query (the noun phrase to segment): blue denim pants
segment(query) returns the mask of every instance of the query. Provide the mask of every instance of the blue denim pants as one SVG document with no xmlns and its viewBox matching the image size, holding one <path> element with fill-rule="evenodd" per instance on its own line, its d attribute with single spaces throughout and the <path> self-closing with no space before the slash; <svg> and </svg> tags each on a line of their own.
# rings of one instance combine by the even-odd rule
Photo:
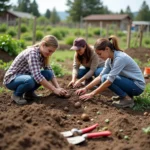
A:
<svg viewBox="0 0 150 150">
<path fill-rule="evenodd" d="M 122 76 L 117 76 L 113 83 L 112 83 L 110 87 L 109 85 L 109 89 L 115 93 L 119 96 L 121 97 L 125 97 L 127 95 L 131 97 L 140 95 L 143 91 L 143 90 L 138 87 L 133 81 L 133 80 L 126 78 Z M 108 74 L 106 74 L 102 76 L 101 81 L 101 82 L 105 82 L 107 80 Z"/>
<path fill-rule="evenodd" d="M 90 69 L 91 68 L 87 68 L 83 66 L 79 68 L 78 74 L 77 78 L 79 79 L 83 77 Z M 96 77 L 100 74 L 103 69 L 103 67 L 100 67 L 96 69 L 94 73 L 95 78 Z"/>
<path fill-rule="evenodd" d="M 40 87 L 40 83 L 39 85 L 34 79 L 32 75 L 27 75 L 19 74 L 21 75 L 17 75 L 15 79 L 13 80 L 8 84 L 6 84 L 6 87 L 11 90 L 14 91 L 14 95 L 18 96 L 22 96 L 23 94 L 27 92 L 31 92 L 31 93 L 35 91 L 36 89 Z M 41 73 L 46 79 L 47 80 L 49 81 L 50 80 L 54 77 L 52 71 L 50 70 L 42 70 Z"/>
</svg>

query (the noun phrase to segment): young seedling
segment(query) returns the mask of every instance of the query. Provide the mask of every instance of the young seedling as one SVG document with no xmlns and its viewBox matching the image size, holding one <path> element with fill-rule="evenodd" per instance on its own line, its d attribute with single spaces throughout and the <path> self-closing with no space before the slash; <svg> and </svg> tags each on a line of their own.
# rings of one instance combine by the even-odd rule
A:
<svg viewBox="0 0 150 150">
<path fill-rule="evenodd" d="M 124 138 L 125 140 L 129 140 L 129 136 L 125 135 Z"/>
<path fill-rule="evenodd" d="M 142 128 L 143 132 L 147 134 L 150 134 L 150 126 L 146 128 Z"/>
<path fill-rule="evenodd" d="M 108 123 L 111 121 L 109 119 L 105 119 L 105 122 Z"/>
</svg>

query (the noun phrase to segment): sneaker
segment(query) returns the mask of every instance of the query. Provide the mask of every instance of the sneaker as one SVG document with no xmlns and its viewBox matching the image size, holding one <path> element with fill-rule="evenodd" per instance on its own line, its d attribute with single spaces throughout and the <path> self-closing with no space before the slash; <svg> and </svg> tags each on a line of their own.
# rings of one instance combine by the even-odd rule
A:
<svg viewBox="0 0 150 150">
<path fill-rule="evenodd" d="M 121 97 L 119 96 L 112 96 L 111 99 L 112 101 L 116 101 L 121 100 Z"/>
<path fill-rule="evenodd" d="M 25 93 L 23 97 L 25 98 L 23 99 L 30 100 L 36 100 L 40 98 L 41 97 L 37 95 L 33 92 L 31 93 L 27 92 L 29 93 Z"/>
<path fill-rule="evenodd" d="M 23 97 L 21 96 L 17 96 L 13 94 L 11 98 L 13 98 L 11 99 L 17 103 L 17 104 L 22 105 L 27 104 L 27 100 L 23 99 Z"/>
<path fill-rule="evenodd" d="M 134 105 L 134 100 L 132 99 L 128 100 L 126 99 L 121 99 L 123 100 L 115 101 L 113 102 L 112 105 L 118 108 L 124 108 L 128 107 L 132 108 Z"/>
</svg>

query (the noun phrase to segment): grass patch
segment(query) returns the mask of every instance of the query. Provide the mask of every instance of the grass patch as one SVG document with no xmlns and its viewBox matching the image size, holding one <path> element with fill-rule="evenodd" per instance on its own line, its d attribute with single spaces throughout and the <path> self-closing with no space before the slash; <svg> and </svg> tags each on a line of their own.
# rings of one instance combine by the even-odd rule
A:
<svg viewBox="0 0 150 150">
<path fill-rule="evenodd" d="M 148 85 L 147 83 L 145 90 L 140 96 L 134 97 L 135 103 L 135 107 L 134 105 L 133 110 L 137 110 L 142 111 L 149 109 L 150 109 L 150 82 Z"/>
</svg>

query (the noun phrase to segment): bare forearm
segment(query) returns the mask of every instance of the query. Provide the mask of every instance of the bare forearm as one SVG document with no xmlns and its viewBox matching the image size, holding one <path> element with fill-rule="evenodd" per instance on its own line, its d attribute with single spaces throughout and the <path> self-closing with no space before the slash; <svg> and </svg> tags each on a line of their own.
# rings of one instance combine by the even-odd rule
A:
<svg viewBox="0 0 150 150">
<path fill-rule="evenodd" d="M 60 88 L 59 84 L 58 83 L 56 78 L 54 77 L 51 81 L 56 88 Z"/>
<path fill-rule="evenodd" d="M 48 89 L 52 91 L 56 91 L 54 90 L 56 89 L 54 85 L 49 82 L 45 79 L 43 79 L 40 83 L 41 85 Z"/>
<path fill-rule="evenodd" d="M 97 89 L 90 93 L 93 95 L 93 96 L 102 92 L 108 88 L 112 83 L 108 80 L 105 81 L 105 82 L 100 85 Z"/>
<path fill-rule="evenodd" d="M 89 84 L 85 87 L 87 90 L 90 89 L 100 83 L 100 81 L 101 77 L 99 76 L 97 77 Z"/>
</svg>

